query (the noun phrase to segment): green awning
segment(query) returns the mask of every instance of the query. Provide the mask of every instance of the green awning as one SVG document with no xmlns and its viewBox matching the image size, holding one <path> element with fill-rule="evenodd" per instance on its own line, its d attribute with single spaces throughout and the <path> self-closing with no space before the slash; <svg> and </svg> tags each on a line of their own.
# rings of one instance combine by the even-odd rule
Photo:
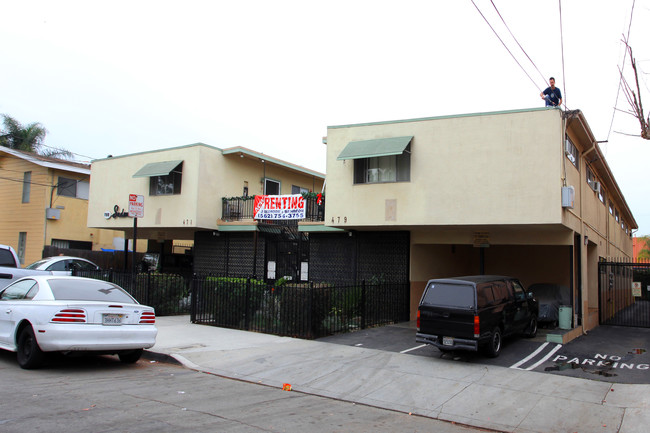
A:
<svg viewBox="0 0 650 433">
<path fill-rule="evenodd" d="M 339 155 L 337 160 L 355 159 L 397 155 L 401 155 L 412 140 L 413 136 L 404 136 L 402 137 L 396 137 L 350 142 L 348 144 Z"/>
<path fill-rule="evenodd" d="M 183 162 L 182 160 L 176 160 L 172 161 L 168 161 L 152 163 L 146 164 L 131 177 L 136 178 L 141 177 L 164 176 L 169 175 L 175 168 Z"/>
</svg>

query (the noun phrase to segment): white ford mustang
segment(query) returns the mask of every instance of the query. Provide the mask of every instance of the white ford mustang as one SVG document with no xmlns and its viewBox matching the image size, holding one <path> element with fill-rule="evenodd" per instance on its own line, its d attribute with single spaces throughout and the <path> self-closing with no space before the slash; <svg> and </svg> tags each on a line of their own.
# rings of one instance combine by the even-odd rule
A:
<svg viewBox="0 0 650 433">
<path fill-rule="evenodd" d="M 35 368 L 41 365 L 47 352 L 84 352 L 100 354 L 117 354 L 122 362 L 133 363 L 139 359 L 143 350 L 154 346 L 157 333 L 154 309 L 140 304 L 124 290 L 113 283 L 81 277 L 40 275 L 21 278 L 0 291 L 0 348 L 16 352 L 19 365 L 25 369 Z"/>
</svg>

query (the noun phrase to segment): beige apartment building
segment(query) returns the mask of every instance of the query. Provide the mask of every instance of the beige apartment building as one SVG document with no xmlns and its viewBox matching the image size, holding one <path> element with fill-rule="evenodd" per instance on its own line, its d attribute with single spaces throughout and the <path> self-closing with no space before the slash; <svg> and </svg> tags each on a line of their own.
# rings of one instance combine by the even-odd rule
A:
<svg viewBox="0 0 650 433">
<path fill-rule="evenodd" d="M 573 326 L 587 330 L 598 325 L 598 261 L 608 257 L 632 259 L 632 232 L 637 224 L 582 112 L 546 108 L 334 126 L 329 126 L 327 134 L 327 203 L 325 225 L 352 233 L 408 233 L 408 267 L 412 319 L 426 283 L 431 278 L 478 274 L 499 274 L 517 276 L 527 287 L 534 283 L 555 283 L 569 287 L 573 296 Z"/>
<path fill-rule="evenodd" d="M 259 241 L 259 271 L 264 268 L 264 236 L 257 236 L 264 228 L 252 218 L 252 199 L 255 194 L 282 195 L 321 192 L 325 178 L 324 174 L 242 147 L 221 149 L 201 143 L 102 159 L 92 161 L 92 178 L 87 223 L 89 227 L 103 228 L 122 231 L 131 240 L 134 232 L 134 219 L 128 216 L 130 194 L 143 197 L 143 216 L 137 219 L 137 239 L 148 239 L 148 252 L 172 255 L 174 242 L 185 240 L 193 249 L 193 265 L 196 272 L 219 272 L 219 263 L 230 260 L 241 266 L 243 275 L 250 275 L 253 259 L 244 261 L 236 253 L 244 250 L 249 254 L 254 239 Z"/>
<path fill-rule="evenodd" d="M 91 170 L 89 165 L 34 154 L 0 146 L 0 238 L 0 244 L 6 244 L 15 248 L 23 265 L 27 265 L 43 258 L 44 246 L 53 246 L 64 249 L 99 250 L 103 248 L 113 248 L 112 241 L 119 233 L 88 228 L 86 224 L 90 175 Z"/>
</svg>

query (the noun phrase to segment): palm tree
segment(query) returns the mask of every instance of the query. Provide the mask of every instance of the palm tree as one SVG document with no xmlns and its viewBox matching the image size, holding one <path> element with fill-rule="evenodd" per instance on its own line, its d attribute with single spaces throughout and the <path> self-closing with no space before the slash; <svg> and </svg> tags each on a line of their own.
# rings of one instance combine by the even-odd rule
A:
<svg viewBox="0 0 650 433">
<path fill-rule="evenodd" d="M 15 119 L 8 115 L 4 114 L 2 115 L 4 127 L 0 133 L 0 145 L 13 149 L 36 153 L 43 156 L 68 159 L 73 157 L 72 153 L 68 150 L 48 147 L 43 144 L 44 139 L 48 132 L 40 123 L 36 122 L 24 126 Z"/>
</svg>

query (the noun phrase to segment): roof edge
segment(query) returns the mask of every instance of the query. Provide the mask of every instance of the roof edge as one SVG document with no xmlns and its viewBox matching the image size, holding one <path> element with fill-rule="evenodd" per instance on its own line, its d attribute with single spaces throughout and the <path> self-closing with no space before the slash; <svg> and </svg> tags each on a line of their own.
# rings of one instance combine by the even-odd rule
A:
<svg viewBox="0 0 650 433">
<path fill-rule="evenodd" d="M 270 156 L 241 146 L 237 146 L 221 150 L 223 155 L 238 154 L 242 154 L 246 155 L 273 163 L 277 165 L 297 171 L 306 174 L 320 178 L 325 179 L 325 174 L 317 171 Z"/>
<path fill-rule="evenodd" d="M 558 110 L 558 108 L 552 107 L 535 107 L 537 108 L 520 109 L 489 112 L 482 112 L 462 114 L 417 118 L 387 121 L 371 122 L 355 124 L 335 125 L 326 127 L 329 129 L 336 129 L 354 127 L 373 126 L 377 125 L 401 123 L 405 123 L 445 119 L 469 117 L 475 117 L 493 115 L 497 115 L 539 111 Z"/>
<path fill-rule="evenodd" d="M 223 149 L 200 142 L 195 143 L 184 145 L 167 148 L 158 149 L 127 154 L 96 159 L 92 160 L 91 162 L 101 161 L 122 158 L 153 153 L 156 153 L 181 149 L 200 146 L 222 151 Z"/>
</svg>

